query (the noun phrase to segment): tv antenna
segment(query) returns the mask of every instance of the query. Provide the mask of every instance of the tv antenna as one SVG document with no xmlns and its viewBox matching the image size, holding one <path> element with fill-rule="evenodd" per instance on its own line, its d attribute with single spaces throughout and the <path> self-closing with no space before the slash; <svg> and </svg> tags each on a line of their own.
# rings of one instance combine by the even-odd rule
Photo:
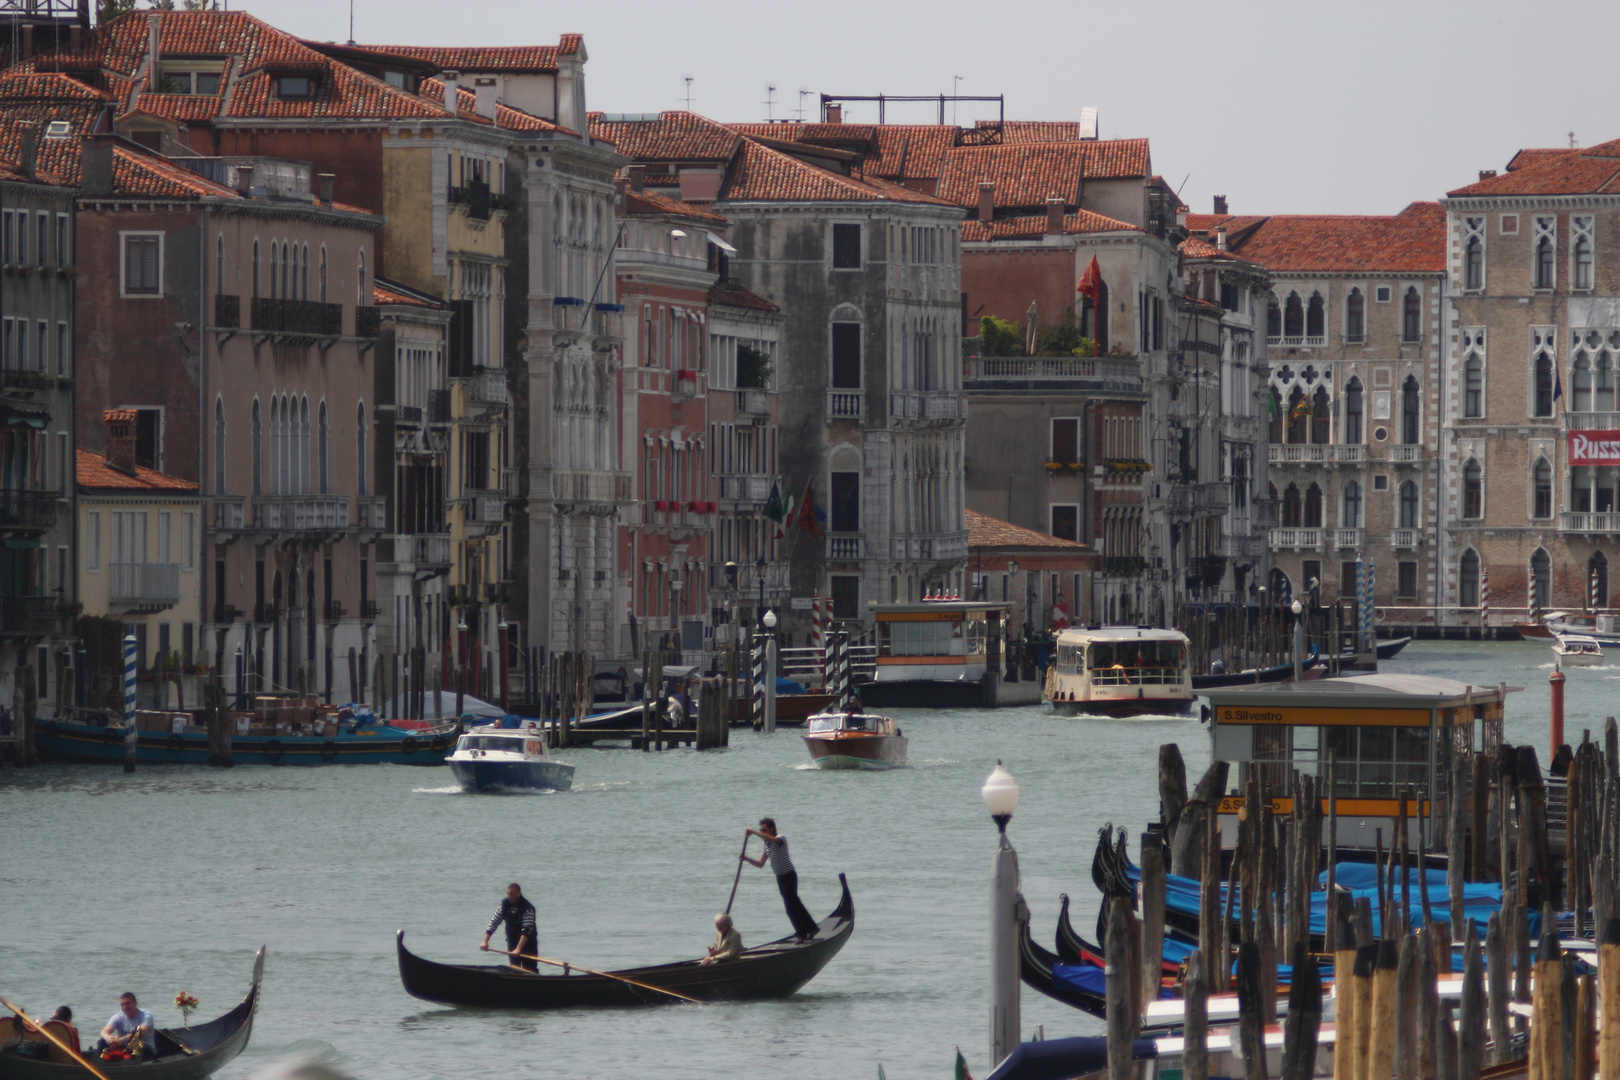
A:
<svg viewBox="0 0 1620 1080">
<path fill-rule="evenodd" d="M 767 97 L 763 103 L 767 108 L 767 123 L 774 122 L 774 117 L 773 113 L 776 90 L 776 85 L 768 83 L 766 89 Z"/>
<path fill-rule="evenodd" d="M 805 116 L 805 98 L 813 92 L 808 87 L 801 87 L 798 92 L 799 100 L 798 106 L 796 110 L 798 120 L 803 123 Z"/>
<path fill-rule="evenodd" d="M 686 111 L 690 112 L 692 105 L 692 89 L 695 77 L 690 74 L 686 74 L 682 76 L 685 87 L 685 103 Z"/>
<path fill-rule="evenodd" d="M 953 76 L 953 99 L 959 94 L 960 84 L 963 80 L 962 75 Z M 958 126 L 957 111 L 957 101 L 953 100 L 952 105 L 952 126 Z"/>
<path fill-rule="evenodd" d="M 354 0 L 349 0 L 349 35 L 347 44 L 351 47 L 355 45 L 354 24 Z"/>
</svg>

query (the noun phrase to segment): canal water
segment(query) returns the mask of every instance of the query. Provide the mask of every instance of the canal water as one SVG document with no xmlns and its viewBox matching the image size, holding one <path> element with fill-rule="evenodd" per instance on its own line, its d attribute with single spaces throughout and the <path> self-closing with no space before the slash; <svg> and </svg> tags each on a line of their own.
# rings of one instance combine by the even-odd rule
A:
<svg viewBox="0 0 1620 1080">
<path fill-rule="evenodd" d="M 1076 922 L 1090 937 L 1097 899 L 1087 871 L 1097 829 L 1110 820 L 1138 833 L 1157 812 L 1156 755 L 1160 742 L 1179 742 L 1193 783 L 1208 763 L 1208 735 L 1196 719 L 1060 719 L 1032 706 L 995 712 L 899 713 L 914 765 L 891 773 L 813 772 L 796 730 L 765 736 L 737 730 L 725 752 L 575 750 L 576 790 L 541 796 L 471 796 L 454 791 L 447 769 L 397 766 L 267 767 L 148 767 L 129 777 L 109 767 L 52 765 L 0 772 L 0 995 L 41 1013 L 71 1003 L 88 1038 L 115 1011 L 118 992 L 131 989 L 164 1025 L 180 1019 L 169 1003 L 183 989 L 202 999 L 199 1019 L 223 1013 L 245 993 L 255 948 L 268 945 L 263 1001 L 249 1051 L 218 1075 L 240 1079 L 291 1053 L 315 1057 L 362 1078 L 848 1077 L 935 1078 L 947 1075 L 959 1044 L 975 1076 L 987 1073 L 987 881 L 995 835 L 977 791 L 997 758 L 1005 761 L 1024 791 L 1010 828 L 1037 937 L 1050 944 L 1062 891 L 1076 897 Z M 784 1002 L 534 1014 L 441 1008 L 408 997 L 399 986 L 392 935 L 402 927 L 413 950 L 436 960 L 478 963 L 481 932 L 508 881 L 518 880 L 540 909 L 543 954 L 605 969 L 702 955 L 729 892 L 744 826 L 771 814 L 790 841 L 806 903 L 819 918 L 837 903 L 837 873 L 847 873 L 858 914 L 853 941 L 804 991 Z M 1385 668 L 1527 687 L 1509 700 L 1508 739 L 1545 745 L 1550 654 L 1545 644 L 1416 642 Z M 1567 727 L 1572 740 L 1620 707 L 1620 666 L 1569 672 Z M 746 944 L 790 932 L 769 871 L 746 867 L 733 911 Z M 1024 1037 L 1101 1033 L 1098 1022 L 1025 989 Z"/>
</svg>

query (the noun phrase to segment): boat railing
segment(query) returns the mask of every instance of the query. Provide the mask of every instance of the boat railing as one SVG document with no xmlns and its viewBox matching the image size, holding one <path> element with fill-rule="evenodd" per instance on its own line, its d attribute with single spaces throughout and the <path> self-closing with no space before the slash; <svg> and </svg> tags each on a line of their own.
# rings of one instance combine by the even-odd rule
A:
<svg viewBox="0 0 1620 1080">
<path fill-rule="evenodd" d="M 1177 685 L 1184 681 L 1182 669 L 1175 667 L 1111 667 L 1091 669 L 1091 682 L 1095 686 L 1145 685 Z"/>
</svg>

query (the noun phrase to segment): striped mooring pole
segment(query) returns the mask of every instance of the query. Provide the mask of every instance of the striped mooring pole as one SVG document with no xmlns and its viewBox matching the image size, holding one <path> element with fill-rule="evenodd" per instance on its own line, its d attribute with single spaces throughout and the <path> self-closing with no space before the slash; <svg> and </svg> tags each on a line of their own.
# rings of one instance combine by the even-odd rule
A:
<svg viewBox="0 0 1620 1080">
<path fill-rule="evenodd" d="M 753 679 L 752 717 L 754 730 L 762 730 L 764 726 L 765 712 L 765 680 L 766 676 L 765 651 L 765 634 L 755 630 L 752 647 Z"/>
<path fill-rule="evenodd" d="M 840 708 L 848 708 L 853 696 L 853 690 L 850 648 L 850 636 L 848 630 L 842 630 L 837 633 L 838 649 L 838 691 Z"/>
<path fill-rule="evenodd" d="M 123 640 L 124 654 L 123 689 L 124 755 L 123 767 L 125 772 L 134 772 L 136 747 L 138 736 L 136 725 L 136 688 L 138 643 L 134 634 L 127 634 Z"/>
<path fill-rule="evenodd" d="M 823 609 L 822 598 L 818 595 L 811 598 L 812 608 L 812 638 L 813 660 L 819 667 L 822 691 L 827 689 L 827 645 L 823 622 Z"/>
</svg>

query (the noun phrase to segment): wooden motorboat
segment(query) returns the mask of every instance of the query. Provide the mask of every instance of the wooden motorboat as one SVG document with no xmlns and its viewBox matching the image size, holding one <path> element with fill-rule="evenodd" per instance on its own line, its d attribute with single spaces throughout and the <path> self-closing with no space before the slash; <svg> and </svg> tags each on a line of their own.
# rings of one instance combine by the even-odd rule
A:
<svg viewBox="0 0 1620 1080">
<path fill-rule="evenodd" d="M 1541 621 L 1528 621 L 1513 624 L 1513 628 L 1522 638 L 1531 639 L 1552 639 L 1555 634 Z"/>
<path fill-rule="evenodd" d="M 858 769 L 875 770 L 892 768 L 906 764 L 908 742 L 892 717 L 872 713 L 827 711 L 811 716 L 803 738 L 815 767 L 823 769 Z"/>
<path fill-rule="evenodd" d="M 531 720 L 516 729 L 491 725 L 473 729 L 460 737 L 446 761 L 464 791 L 474 792 L 569 790 L 576 767 L 552 758 L 547 747 L 546 734 L 539 723 Z"/>
<path fill-rule="evenodd" d="M 256 955 L 251 986 L 242 1002 L 219 1018 L 180 1029 L 160 1028 L 155 1030 L 156 1056 L 150 1061 L 106 1061 L 92 1057 L 89 1062 L 109 1077 L 138 1077 L 153 1080 L 197 1080 L 209 1076 L 238 1056 L 249 1042 L 263 972 L 264 950 L 261 946 Z M 82 1061 L 76 1063 L 66 1051 L 50 1043 L 47 1057 L 27 1057 L 13 1052 L 0 1052 L 0 1080 L 76 1080 L 89 1075 Z"/>
<path fill-rule="evenodd" d="M 1602 647 L 1596 638 L 1590 636 L 1574 634 L 1557 634 L 1551 649 L 1560 667 L 1601 666 L 1604 658 Z"/>
<path fill-rule="evenodd" d="M 691 960 L 593 975 L 559 968 L 555 974 L 535 974 L 508 966 L 439 964 L 414 955 L 403 944 L 404 930 L 398 932 L 396 940 L 400 974 L 405 991 L 417 998 L 445 1005 L 541 1010 L 575 1007 L 629 1006 L 674 1003 L 679 999 L 612 978 L 618 976 L 702 1000 L 758 1000 L 789 997 L 812 979 L 843 947 L 854 930 L 853 902 L 843 874 L 839 874 L 843 897 L 834 912 L 819 923 L 816 934 L 807 942 L 791 936 L 746 950 L 735 960 L 712 964 Z"/>
<path fill-rule="evenodd" d="M 837 701 L 837 695 L 831 693 L 808 692 L 801 694 L 777 694 L 776 699 L 776 722 L 778 726 L 799 726 L 804 724 L 809 717 L 830 707 Z M 736 726 L 745 726 L 753 724 L 753 703 L 751 698 L 737 698 L 733 703 L 733 713 L 731 723 Z"/>
</svg>

